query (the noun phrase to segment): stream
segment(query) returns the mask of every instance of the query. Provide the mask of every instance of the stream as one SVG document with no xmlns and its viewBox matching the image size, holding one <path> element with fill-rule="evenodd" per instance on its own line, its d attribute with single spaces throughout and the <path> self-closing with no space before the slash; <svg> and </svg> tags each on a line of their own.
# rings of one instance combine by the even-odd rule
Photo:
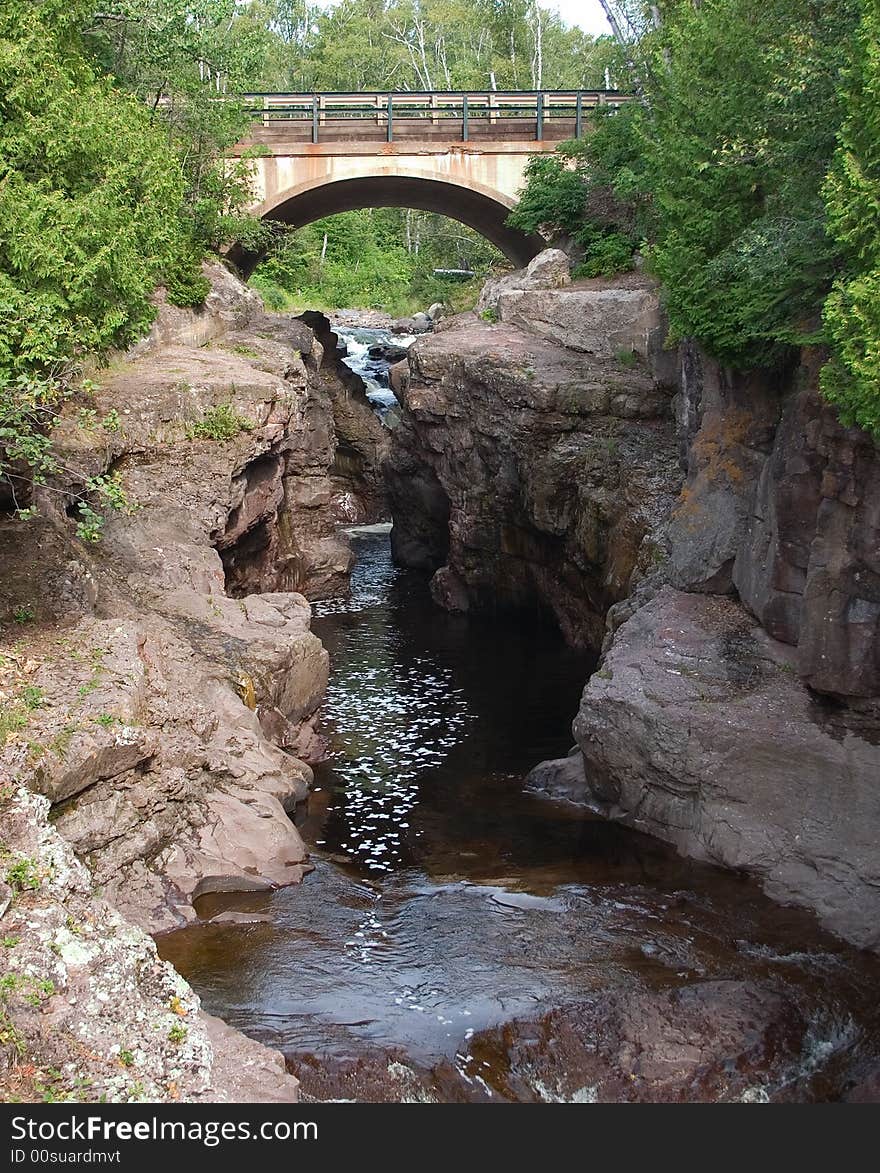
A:
<svg viewBox="0 0 880 1173">
<path fill-rule="evenodd" d="M 294 817 L 316 867 L 300 886 L 272 892 L 204 896 L 197 904 L 200 923 L 158 939 L 160 951 L 193 984 L 208 1011 L 284 1053 L 308 1100 L 593 1102 L 604 1098 L 786 1100 L 838 1100 L 880 1056 L 879 960 L 849 948 L 819 929 L 811 915 L 772 903 L 742 876 L 681 859 L 665 844 L 523 791 L 523 778 L 536 762 L 568 752 L 579 693 L 594 664 L 536 618 L 451 615 L 432 605 L 426 578 L 392 565 L 387 525 L 348 530 L 357 556 L 350 598 L 314 603 L 313 627 L 331 654 L 332 674 L 322 718 L 331 753 L 316 769 L 314 789 Z M 381 365 L 369 357 L 378 332 L 346 330 L 350 365 L 365 378 L 377 412 L 394 406 Z M 634 1050 L 639 1078 L 614 1066 Z M 769 1005 L 769 1029 L 754 1025 Z"/>
</svg>

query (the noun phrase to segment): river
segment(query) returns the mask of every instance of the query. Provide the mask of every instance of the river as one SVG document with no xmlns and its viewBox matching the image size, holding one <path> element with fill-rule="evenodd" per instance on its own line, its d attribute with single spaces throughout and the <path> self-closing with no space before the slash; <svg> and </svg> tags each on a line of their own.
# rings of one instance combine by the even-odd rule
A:
<svg viewBox="0 0 880 1173">
<path fill-rule="evenodd" d="M 709 981 L 755 981 L 780 991 L 808 1026 L 784 1064 L 758 1064 L 749 1084 L 762 1098 L 833 1099 L 877 1050 L 876 962 L 838 944 L 803 913 L 775 905 L 739 876 L 685 861 L 658 842 L 523 792 L 522 779 L 532 764 L 570 748 L 568 728 L 589 664 L 539 622 L 476 619 L 446 614 L 432 605 L 424 578 L 392 566 L 386 526 L 353 532 L 357 560 L 350 599 L 315 604 L 314 628 L 331 653 L 332 677 L 323 719 L 333 756 L 316 770 L 315 790 L 295 818 L 317 865 L 301 886 L 273 892 L 204 897 L 197 905 L 204 920 L 225 911 L 251 914 L 253 924 L 201 924 L 160 939 L 161 952 L 194 984 L 209 1011 L 283 1051 L 307 1093 L 317 1099 L 578 1099 L 552 1078 L 553 1028 L 512 1082 L 520 1034 L 490 1034 L 500 1024 L 540 1021 L 552 1008 L 581 1007 L 584 999 L 609 992 L 678 990 Z"/>
<path fill-rule="evenodd" d="M 387 525 L 349 531 L 357 558 L 349 598 L 315 603 L 313 627 L 331 654 L 332 675 L 322 719 L 330 757 L 316 768 L 314 790 L 295 816 L 316 867 L 300 886 L 273 892 L 204 897 L 196 904 L 202 923 L 159 939 L 160 951 L 194 984 L 208 1010 L 283 1052 L 310 1099 L 470 1101 L 619 1099 L 630 1095 L 629 1072 L 615 1081 L 596 1074 L 596 1037 L 604 1033 L 618 1052 L 641 1046 L 640 1069 L 650 1069 L 650 1047 L 702 1074 L 673 1074 L 644 1092 L 645 1098 L 826 1100 L 839 1098 L 880 1056 L 879 961 L 847 948 L 820 930 L 808 914 L 774 904 L 738 875 L 686 861 L 655 840 L 524 792 L 522 780 L 535 763 L 569 750 L 571 719 L 592 663 L 535 616 L 479 618 L 448 614 L 433 605 L 425 578 L 392 565 Z M 369 349 L 411 343 L 382 331 L 348 326 L 338 332 L 380 418 L 397 406 L 387 378 L 388 363 Z M 771 998 L 770 1028 L 738 1054 L 736 1029 L 754 1032 L 752 990 Z"/>
</svg>

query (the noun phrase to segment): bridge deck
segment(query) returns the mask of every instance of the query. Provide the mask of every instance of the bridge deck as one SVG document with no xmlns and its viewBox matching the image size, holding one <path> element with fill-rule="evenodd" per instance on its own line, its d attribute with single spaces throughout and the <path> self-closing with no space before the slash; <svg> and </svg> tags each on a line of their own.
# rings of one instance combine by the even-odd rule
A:
<svg viewBox="0 0 880 1173">
<path fill-rule="evenodd" d="M 597 107 L 616 107 L 632 98 L 617 91 L 533 92 L 322 94 L 252 94 L 246 100 L 256 120 L 248 141 L 278 152 L 293 144 L 338 143 L 404 143 L 495 142 L 518 143 L 542 141 L 557 142 L 582 136 L 589 111 Z"/>
</svg>

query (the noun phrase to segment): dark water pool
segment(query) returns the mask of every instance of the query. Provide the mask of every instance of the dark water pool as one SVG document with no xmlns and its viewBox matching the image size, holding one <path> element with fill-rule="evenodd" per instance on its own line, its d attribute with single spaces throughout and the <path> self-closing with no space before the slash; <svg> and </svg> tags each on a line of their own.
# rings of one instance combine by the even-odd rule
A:
<svg viewBox="0 0 880 1173">
<path fill-rule="evenodd" d="M 160 948 L 200 992 L 207 1009 L 284 1052 L 307 1092 L 318 1098 L 449 1099 L 482 1097 L 511 1098 L 506 1072 L 512 1061 L 494 1045 L 474 1072 L 473 1044 L 485 1030 L 610 991 L 663 991 L 719 979 L 765 983 L 785 993 L 809 1026 L 795 1065 L 787 1067 L 788 1098 L 836 1099 L 878 1055 L 877 962 L 840 945 L 803 913 L 769 903 L 747 880 L 681 859 L 660 843 L 523 793 L 522 778 L 539 759 L 564 754 L 571 744 L 569 725 L 591 664 L 536 621 L 455 617 L 433 607 L 423 579 L 392 567 L 386 532 L 367 531 L 354 538 L 358 559 L 350 600 L 316 604 L 314 627 L 332 654 L 332 682 L 323 719 L 333 757 L 316 770 L 316 789 L 296 819 L 317 866 L 300 887 L 269 893 L 205 897 L 198 906 L 205 923 L 160 939 Z M 232 909 L 262 918 L 250 924 L 209 924 L 210 917 Z M 576 1098 L 547 1090 L 537 1063 L 528 1099 Z M 774 1094 L 771 1074 L 754 1076 L 761 1096 Z"/>
</svg>

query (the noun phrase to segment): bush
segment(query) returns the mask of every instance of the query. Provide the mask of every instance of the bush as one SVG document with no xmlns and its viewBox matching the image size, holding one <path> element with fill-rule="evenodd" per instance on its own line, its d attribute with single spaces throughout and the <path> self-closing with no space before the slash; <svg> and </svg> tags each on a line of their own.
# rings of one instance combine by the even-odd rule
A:
<svg viewBox="0 0 880 1173">
<path fill-rule="evenodd" d="M 243 431 L 251 431 L 254 425 L 249 419 L 238 414 L 230 402 L 210 408 L 205 411 L 202 420 L 193 425 L 189 430 L 190 437 L 223 442 L 232 439 Z"/>
<path fill-rule="evenodd" d="M 584 257 L 573 270 L 573 277 L 577 279 L 583 277 L 611 276 L 617 273 L 629 271 L 633 268 L 636 243 L 633 238 L 621 232 L 613 231 L 603 231 L 591 225 L 577 234 L 576 241 L 584 248 Z"/>
<path fill-rule="evenodd" d="M 167 301 L 172 305 L 184 308 L 197 308 L 203 305 L 211 289 L 210 283 L 202 272 L 198 261 L 194 261 L 189 264 L 183 264 L 177 273 L 166 278 L 165 284 Z"/>
<path fill-rule="evenodd" d="M 880 13 L 875 6 L 866 5 L 859 31 L 856 51 L 845 94 L 848 114 L 839 136 L 839 145 L 825 188 L 831 232 L 845 254 L 845 271 L 838 279 L 824 306 L 824 321 L 834 352 L 820 379 L 824 395 L 838 407 L 843 423 L 860 425 L 880 439 Z"/>
<path fill-rule="evenodd" d="M 643 100 L 595 117 L 583 142 L 562 144 L 555 156 L 538 156 L 529 163 L 526 188 L 509 222 L 522 230 L 564 233 L 578 240 L 586 254 L 576 274 L 593 277 L 630 267 L 636 246 L 662 282 L 672 341 L 692 336 L 724 364 L 739 368 L 780 363 L 794 347 L 821 338 L 821 309 L 849 247 L 858 258 L 851 289 L 840 279 L 825 312 L 825 328 L 837 341 L 837 358 L 824 379 L 829 395 L 854 404 L 849 418 L 873 419 L 865 405 L 878 385 L 871 273 L 880 272 L 880 196 L 878 155 L 880 91 L 876 81 L 861 83 L 864 101 L 851 115 L 828 193 L 831 233 L 821 190 L 849 99 L 838 90 L 848 62 L 862 0 L 831 0 L 807 7 L 798 0 L 766 0 L 758 19 L 752 0 L 708 0 L 701 4 L 670 0 L 656 28 L 653 20 L 629 48 L 643 86 Z M 878 15 L 863 38 L 863 61 L 878 69 Z"/>
</svg>

